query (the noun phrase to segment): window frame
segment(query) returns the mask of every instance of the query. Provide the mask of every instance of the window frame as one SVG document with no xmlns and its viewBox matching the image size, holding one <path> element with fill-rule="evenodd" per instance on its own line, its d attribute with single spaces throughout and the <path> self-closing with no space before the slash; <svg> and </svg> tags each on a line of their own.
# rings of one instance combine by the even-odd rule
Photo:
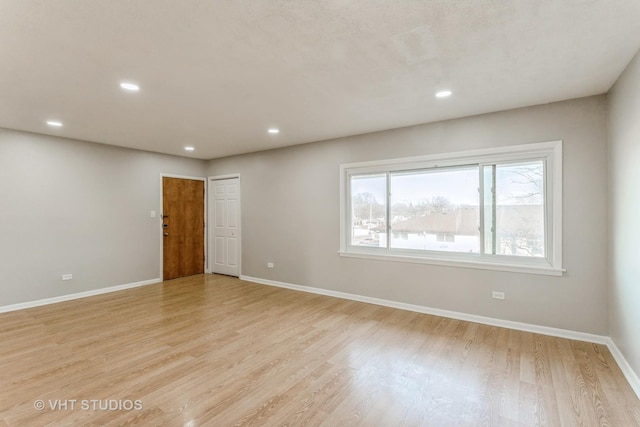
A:
<svg viewBox="0 0 640 427">
<path fill-rule="evenodd" d="M 561 276 L 565 271 L 562 267 L 562 140 L 457 152 L 444 153 L 422 156 L 342 164 L 340 166 L 340 256 L 472 268 Z M 458 167 L 471 166 L 478 167 L 479 181 L 479 194 L 480 254 L 475 254 L 426 250 L 394 249 L 390 247 L 390 207 L 389 182 L 391 173 L 406 171 Z M 483 172 L 484 166 L 526 162 L 543 160 L 544 170 L 545 243 L 545 258 L 508 255 L 485 254 L 484 220 L 484 185 Z M 387 247 L 370 247 L 351 245 L 351 176 L 386 173 L 387 181 L 386 207 L 387 225 Z"/>
</svg>

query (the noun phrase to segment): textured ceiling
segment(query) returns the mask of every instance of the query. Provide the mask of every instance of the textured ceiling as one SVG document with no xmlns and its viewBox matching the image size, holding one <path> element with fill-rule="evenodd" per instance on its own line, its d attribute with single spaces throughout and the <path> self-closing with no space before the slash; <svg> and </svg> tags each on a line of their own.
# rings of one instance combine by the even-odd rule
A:
<svg viewBox="0 0 640 427">
<path fill-rule="evenodd" d="M 30 131 L 140 149 L 207 159 L 254 151 L 597 94 L 606 93 L 640 46 L 640 0 L 377 0 L 238 0 L 228 1 L 196 0 L 0 0 L 0 127 Z M 118 84 L 126 79 L 142 86 L 139 93 L 124 93 Z M 434 92 L 447 87 L 455 93 L 449 99 L 435 99 Z M 65 123 L 62 128 L 49 128 L 44 122 L 55 118 Z M 266 134 L 269 126 L 282 129 L 279 135 Z M 184 145 L 193 145 L 197 151 L 185 154 Z"/>
</svg>

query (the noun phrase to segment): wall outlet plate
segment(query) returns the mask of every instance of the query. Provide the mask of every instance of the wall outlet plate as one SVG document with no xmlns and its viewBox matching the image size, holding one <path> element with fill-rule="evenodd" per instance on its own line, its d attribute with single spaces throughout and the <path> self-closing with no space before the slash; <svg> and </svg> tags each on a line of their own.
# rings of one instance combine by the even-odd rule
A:
<svg viewBox="0 0 640 427">
<path fill-rule="evenodd" d="M 72 280 L 73 279 L 73 275 L 71 274 L 63 274 L 62 276 L 62 280 L 64 281 L 68 280 Z"/>
<path fill-rule="evenodd" d="M 274 263 L 270 262 L 268 262 L 267 265 L 268 268 L 274 268 Z"/>
<path fill-rule="evenodd" d="M 493 291 L 492 294 L 492 298 L 497 299 L 505 300 L 505 293 L 503 292 Z"/>
</svg>

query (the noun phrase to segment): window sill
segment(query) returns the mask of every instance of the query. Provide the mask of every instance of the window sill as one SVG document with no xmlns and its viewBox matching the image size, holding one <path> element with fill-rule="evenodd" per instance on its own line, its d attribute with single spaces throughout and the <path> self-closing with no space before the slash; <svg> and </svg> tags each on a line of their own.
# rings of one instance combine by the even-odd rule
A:
<svg viewBox="0 0 640 427">
<path fill-rule="evenodd" d="M 418 257 L 403 255 L 373 253 L 367 252 L 344 251 L 338 251 L 341 257 L 368 259 L 425 264 L 454 267 L 470 268 L 475 269 L 503 271 L 530 274 L 534 274 L 552 276 L 562 276 L 566 270 L 564 269 L 559 269 L 543 265 L 530 265 L 499 263 L 493 263 L 484 261 L 464 260 L 458 260 L 439 258 Z"/>
</svg>

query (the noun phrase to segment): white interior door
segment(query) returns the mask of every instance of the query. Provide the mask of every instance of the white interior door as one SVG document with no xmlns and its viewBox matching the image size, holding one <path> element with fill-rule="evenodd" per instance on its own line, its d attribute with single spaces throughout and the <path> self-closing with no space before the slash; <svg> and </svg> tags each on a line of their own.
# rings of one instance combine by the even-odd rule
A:
<svg viewBox="0 0 640 427">
<path fill-rule="evenodd" d="M 240 257 L 240 187 L 239 178 L 230 178 L 228 179 L 216 179 L 212 180 L 213 189 L 210 193 L 213 198 L 213 204 L 212 211 L 213 215 L 212 224 L 212 236 L 211 240 L 213 248 L 212 255 L 212 272 L 239 277 L 240 271 L 239 263 Z"/>
</svg>

